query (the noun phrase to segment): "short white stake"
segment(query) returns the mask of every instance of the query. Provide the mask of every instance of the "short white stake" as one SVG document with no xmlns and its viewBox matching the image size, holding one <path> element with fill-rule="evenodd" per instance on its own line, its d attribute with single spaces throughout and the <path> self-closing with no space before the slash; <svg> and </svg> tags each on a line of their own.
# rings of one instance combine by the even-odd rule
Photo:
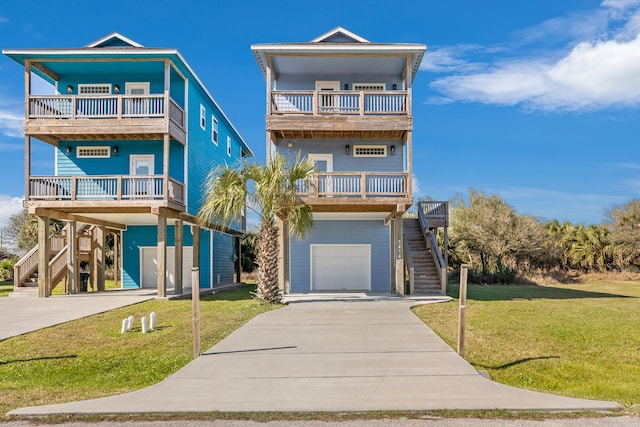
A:
<svg viewBox="0 0 640 427">
<path fill-rule="evenodd" d="M 134 321 L 134 317 L 135 316 L 131 315 L 128 317 L 128 321 L 127 330 L 131 330 L 133 327 Z"/>
<path fill-rule="evenodd" d="M 155 312 L 151 312 L 149 318 L 150 316 L 150 330 L 155 330 L 156 326 L 156 314 Z"/>
<path fill-rule="evenodd" d="M 141 319 L 142 327 L 142 332 L 143 334 L 148 332 L 148 320 L 146 317 L 142 317 Z"/>
<path fill-rule="evenodd" d="M 128 328 L 128 318 L 124 318 L 122 322 L 121 333 L 123 333 L 127 332 Z"/>
</svg>

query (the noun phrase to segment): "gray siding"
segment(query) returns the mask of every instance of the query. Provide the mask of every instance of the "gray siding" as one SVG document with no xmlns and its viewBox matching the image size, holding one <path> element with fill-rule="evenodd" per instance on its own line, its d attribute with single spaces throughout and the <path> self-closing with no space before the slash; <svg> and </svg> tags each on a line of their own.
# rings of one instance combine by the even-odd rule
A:
<svg viewBox="0 0 640 427">
<path fill-rule="evenodd" d="M 340 90 L 344 90 L 344 83 L 348 84 L 348 90 L 352 90 L 354 83 L 382 83 L 386 84 L 386 90 L 392 90 L 393 84 L 396 84 L 398 89 L 402 89 L 402 81 L 395 75 L 373 74 L 361 75 L 363 74 L 340 74 L 339 76 L 333 75 L 307 75 L 301 76 L 285 75 L 280 77 L 277 82 L 277 90 L 315 90 L 316 85 L 316 81 L 340 81 Z"/>
<path fill-rule="evenodd" d="M 300 152 L 303 157 L 311 153 L 318 154 L 333 153 L 333 171 L 338 172 L 358 172 L 362 171 L 371 172 L 404 172 L 404 148 L 400 140 L 376 140 L 333 139 L 329 140 L 295 140 L 291 148 L 287 147 L 287 143 L 278 144 L 277 151 L 286 157 L 291 159 L 295 158 L 296 153 Z M 387 145 L 387 157 L 354 157 L 354 145 Z M 351 152 L 348 156 L 345 151 L 345 145 L 350 145 Z M 395 154 L 391 156 L 390 151 L 390 145 L 395 145 Z"/>
<path fill-rule="evenodd" d="M 310 292 L 310 244 L 371 244 L 371 291 L 390 292 L 390 256 L 389 227 L 384 225 L 384 220 L 316 220 L 311 235 L 301 241 L 291 239 L 290 249 L 291 263 L 291 292 Z"/>
</svg>

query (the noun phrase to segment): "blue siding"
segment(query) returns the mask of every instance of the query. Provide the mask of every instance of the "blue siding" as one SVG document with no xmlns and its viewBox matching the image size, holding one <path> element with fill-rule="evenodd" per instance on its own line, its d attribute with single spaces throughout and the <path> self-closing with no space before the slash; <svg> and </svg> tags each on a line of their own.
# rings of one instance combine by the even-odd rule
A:
<svg viewBox="0 0 640 427">
<path fill-rule="evenodd" d="M 389 227 L 384 225 L 384 220 L 316 220 L 311 235 L 301 241 L 291 239 L 290 249 L 291 263 L 291 292 L 310 292 L 310 244 L 371 244 L 371 291 L 390 292 L 390 255 L 389 251 L 390 243 Z"/>
<path fill-rule="evenodd" d="M 363 140 L 346 139 L 342 140 L 296 140 L 292 148 L 288 148 L 286 143 L 278 144 L 277 151 L 286 157 L 291 159 L 295 158 L 296 153 L 300 152 L 303 157 L 310 153 L 319 154 L 333 154 L 333 171 L 338 172 L 342 171 L 347 172 L 363 171 L 372 172 L 404 172 L 404 148 L 400 140 Z M 354 157 L 354 145 L 387 145 L 387 157 Z M 396 145 L 395 154 L 391 156 L 390 151 L 390 145 Z M 345 145 L 350 145 L 351 153 L 347 155 L 345 149 Z"/>
<path fill-rule="evenodd" d="M 234 249 L 234 237 L 231 235 L 215 231 L 214 234 L 214 246 L 213 271 L 214 287 L 230 284 L 234 283 L 234 262 L 235 258 Z"/>
<path fill-rule="evenodd" d="M 140 253 L 140 247 L 157 246 L 157 226 L 153 225 L 147 226 L 129 226 L 123 234 L 122 248 L 123 246 L 122 263 L 122 283 L 124 288 L 137 288 L 141 287 L 140 280 L 141 276 Z M 210 262 L 209 231 L 201 230 L 200 259 L 200 288 L 208 288 L 210 285 Z M 183 246 L 193 246 L 193 241 L 189 226 L 183 226 Z M 175 228 L 172 226 L 167 226 L 167 246 L 175 246 Z M 173 262 L 173 260 L 168 260 L 168 262 Z"/>
<path fill-rule="evenodd" d="M 130 171 L 130 154 L 154 154 L 154 171 L 156 175 L 161 175 L 163 166 L 163 142 L 150 140 L 122 141 L 111 141 L 61 141 L 56 152 L 56 156 L 58 167 L 58 175 L 62 176 L 71 175 L 128 175 Z M 183 157 L 184 147 L 176 141 L 170 141 L 169 176 L 184 183 L 184 164 Z M 118 147 L 118 153 L 108 158 L 77 158 L 75 149 L 79 146 L 99 146 Z M 71 147 L 71 154 L 66 152 L 67 147 Z"/>
<path fill-rule="evenodd" d="M 238 136 L 220 112 L 204 93 L 198 90 L 194 86 L 190 86 L 189 91 L 188 124 L 188 168 L 189 172 L 188 183 L 188 212 L 195 215 L 201 207 L 205 190 L 206 179 L 211 170 L 217 165 L 241 165 L 241 143 Z M 218 130 L 219 134 L 217 147 L 212 140 L 212 127 L 211 118 L 213 114 L 218 120 Z M 200 125 L 200 105 L 205 106 L 206 127 L 203 131 Z M 232 144 L 231 157 L 227 153 L 227 136 L 231 136 Z"/>
</svg>

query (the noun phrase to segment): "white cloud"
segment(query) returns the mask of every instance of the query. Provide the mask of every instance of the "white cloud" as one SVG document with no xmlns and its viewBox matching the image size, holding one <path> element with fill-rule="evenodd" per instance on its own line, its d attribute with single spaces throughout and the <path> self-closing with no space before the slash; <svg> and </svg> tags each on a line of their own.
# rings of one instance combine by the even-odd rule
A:
<svg viewBox="0 0 640 427">
<path fill-rule="evenodd" d="M 420 189 L 420 184 L 418 179 L 415 174 L 412 174 L 412 195 L 413 193 L 414 197 L 418 197 L 420 194 L 421 196 Z"/>
<path fill-rule="evenodd" d="M 0 228 L 6 227 L 9 223 L 9 218 L 13 215 L 20 212 L 23 208 L 23 199 L 18 197 L 14 197 L 0 194 Z"/>
<path fill-rule="evenodd" d="M 611 108 L 634 107 L 640 105 L 640 0 L 606 0 L 603 4 L 604 9 L 590 13 L 579 13 L 547 21 L 538 26 L 523 30 L 519 33 L 521 45 L 516 49 L 500 51 L 501 57 L 494 56 L 487 61 L 487 50 L 477 47 L 472 50 L 466 45 L 459 47 L 444 47 L 436 51 L 433 58 L 422 69 L 434 72 L 447 72 L 451 74 L 432 81 L 431 86 L 438 94 L 427 100 L 433 104 L 460 101 L 512 106 L 549 111 L 584 111 Z M 573 40 L 564 50 L 540 53 L 539 48 L 528 51 L 522 48 L 522 44 L 530 43 L 553 33 L 561 33 L 567 39 Z M 478 61 L 474 54 L 481 50 L 485 55 Z M 475 62 L 465 58 L 472 57 Z"/>
<path fill-rule="evenodd" d="M 11 111 L 5 110 L 0 110 L 0 133 L 10 137 L 22 137 L 23 135 L 22 123 L 24 117 L 15 113 Z"/>
</svg>

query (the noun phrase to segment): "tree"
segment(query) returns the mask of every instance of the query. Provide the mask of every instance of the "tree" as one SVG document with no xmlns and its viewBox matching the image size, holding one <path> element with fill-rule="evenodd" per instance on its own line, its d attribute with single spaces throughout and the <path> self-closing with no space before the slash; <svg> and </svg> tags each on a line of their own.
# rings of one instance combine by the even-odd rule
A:
<svg viewBox="0 0 640 427">
<path fill-rule="evenodd" d="M 314 189 L 313 175 L 315 168 L 314 162 L 308 159 L 301 161 L 299 154 L 292 163 L 279 154 L 275 154 L 266 165 L 251 164 L 238 167 L 222 166 L 213 170 L 207 179 L 205 201 L 198 215 L 201 220 L 222 224 L 228 226 L 241 219 L 245 205 L 258 214 L 260 221 L 260 229 L 258 234 L 256 260 L 258 267 L 255 297 L 270 302 L 280 302 L 282 297 L 278 281 L 278 262 L 279 248 L 277 219 L 288 221 L 292 235 L 297 238 L 302 238 L 310 231 L 313 223 L 311 208 L 300 200 L 297 194 L 299 189 Z"/>
<path fill-rule="evenodd" d="M 241 242 L 241 265 L 242 271 L 249 273 L 253 271 L 256 258 L 256 247 L 258 235 L 258 231 L 249 231 L 242 237 Z"/>
<path fill-rule="evenodd" d="M 616 205 L 606 213 L 610 220 L 608 226 L 611 232 L 612 250 L 615 254 L 615 258 L 621 267 L 628 267 L 629 265 L 640 266 L 640 199 L 633 199 L 623 205 Z"/>
<path fill-rule="evenodd" d="M 34 215 L 29 215 L 27 209 L 24 209 L 20 212 L 9 217 L 9 224 L 5 229 L 6 236 L 15 246 L 21 252 L 26 252 L 38 244 L 38 234 L 37 217 Z M 50 230 L 51 234 L 60 235 L 64 226 L 64 222 L 56 220 L 52 220 Z"/>
</svg>

